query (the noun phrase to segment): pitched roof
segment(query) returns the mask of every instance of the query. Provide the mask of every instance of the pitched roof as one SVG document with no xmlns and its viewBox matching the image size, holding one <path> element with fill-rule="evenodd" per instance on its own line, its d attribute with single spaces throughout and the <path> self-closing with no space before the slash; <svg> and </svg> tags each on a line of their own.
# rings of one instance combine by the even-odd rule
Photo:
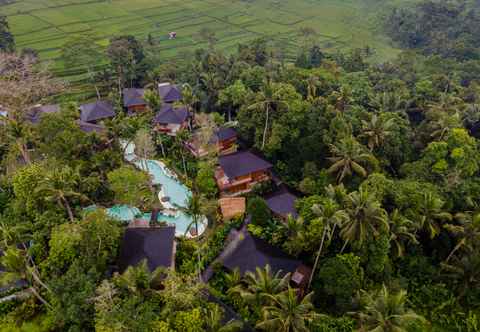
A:
<svg viewBox="0 0 480 332">
<path fill-rule="evenodd" d="M 164 104 L 159 112 L 155 116 L 153 120 L 154 124 L 181 124 L 185 122 L 189 116 L 189 113 L 186 107 L 182 107 L 176 108 L 169 104 Z"/>
<path fill-rule="evenodd" d="M 99 100 L 92 103 L 85 104 L 80 106 L 81 113 L 80 117 L 81 121 L 88 122 L 109 118 L 116 116 L 113 106 L 110 102 L 106 101 Z"/>
<path fill-rule="evenodd" d="M 49 114 L 53 113 L 60 112 L 60 106 L 55 104 L 53 105 L 42 105 L 36 106 L 31 109 L 29 113 L 28 118 L 32 123 L 37 123 L 40 121 L 42 113 L 43 114 Z"/>
<path fill-rule="evenodd" d="M 243 151 L 219 157 L 219 163 L 225 174 L 231 179 L 258 171 L 265 170 L 272 168 L 272 164 L 257 156 L 251 152 L 247 151 Z"/>
<path fill-rule="evenodd" d="M 245 228 L 238 236 L 237 240 L 231 241 L 224 251 L 229 252 L 223 260 L 223 264 L 228 270 L 233 270 L 237 267 L 242 275 L 248 271 L 254 272 L 257 267 L 263 268 L 268 264 L 275 273 L 280 270 L 284 273 L 293 272 L 302 264 L 302 262 L 287 254 L 278 248 L 273 246 L 266 241 L 253 236 Z"/>
<path fill-rule="evenodd" d="M 286 190 L 280 190 L 266 197 L 265 200 L 268 206 L 272 212 L 278 215 L 285 217 L 289 215 L 296 218 L 299 216 L 295 207 L 295 203 L 298 197 L 292 194 Z"/>
<path fill-rule="evenodd" d="M 138 106 L 145 105 L 146 105 L 146 102 L 143 97 L 144 97 L 145 90 L 143 89 L 129 88 L 125 88 L 123 91 L 123 101 L 124 107 Z"/>
<path fill-rule="evenodd" d="M 214 134 L 212 138 L 212 142 L 214 143 L 218 141 L 222 141 L 231 139 L 232 138 L 237 137 L 237 133 L 235 130 L 235 129 L 227 127 L 220 127 Z"/>
<path fill-rule="evenodd" d="M 77 124 L 79 125 L 80 129 L 86 133 L 91 133 L 93 132 L 100 133 L 104 132 L 106 128 L 104 126 L 96 124 L 86 122 L 80 121 L 82 120 L 77 120 Z"/>
<path fill-rule="evenodd" d="M 162 99 L 163 102 L 168 103 L 172 103 L 176 101 L 180 101 L 182 98 L 182 94 L 179 87 L 170 83 L 162 83 L 158 84 L 158 90 L 159 94 Z"/>
<path fill-rule="evenodd" d="M 121 271 L 125 270 L 128 266 L 137 266 L 142 260 L 146 259 L 148 267 L 152 271 L 159 267 L 171 267 L 173 263 L 173 259 L 175 232 L 175 226 L 169 226 L 166 227 L 132 228 L 127 228 L 124 235 L 121 247 L 121 251 L 119 261 L 119 267 Z"/>
</svg>

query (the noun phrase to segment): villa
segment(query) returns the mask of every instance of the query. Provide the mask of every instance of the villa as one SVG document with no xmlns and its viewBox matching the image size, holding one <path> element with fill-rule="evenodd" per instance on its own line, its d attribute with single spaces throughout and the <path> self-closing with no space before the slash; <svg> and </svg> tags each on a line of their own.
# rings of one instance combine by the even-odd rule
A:
<svg viewBox="0 0 480 332">
<path fill-rule="evenodd" d="M 235 196 L 247 193 L 251 191 L 255 185 L 272 180 L 271 169 L 273 165 L 249 151 L 244 151 L 218 157 L 219 158 L 219 165 L 215 171 L 215 178 L 222 197 Z"/>
<path fill-rule="evenodd" d="M 123 91 L 123 105 L 127 110 L 130 113 L 140 112 L 145 111 L 146 107 L 147 107 L 147 103 L 144 99 L 144 95 L 145 91 L 144 89 L 130 88 L 125 88 Z"/>
<path fill-rule="evenodd" d="M 232 128 L 225 128 L 221 127 L 212 136 L 208 144 L 213 147 L 219 155 L 225 155 L 233 153 L 237 151 L 237 132 Z M 207 156 L 209 152 L 208 147 L 202 146 L 200 140 L 200 133 L 196 132 L 193 136 L 189 141 L 185 144 L 187 148 L 195 157 L 200 158 Z"/>
<path fill-rule="evenodd" d="M 164 104 L 159 112 L 155 116 L 153 120 L 154 128 L 155 130 L 166 134 L 171 136 L 175 136 L 181 130 L 185 129 L 189 127 L 190 115 L 186 107 L 175 107 L 169 104 Z"/>
<path fill-rule="evenodd" d="M 159 267 L 174 268 L 175 256 L 175 226 L 167 226 L 165 227 L 139 227 L 127 228 L 123 238 L 119 260 L 119 270 L 124 271 L 130 266 L 137 266 L 143 259 L 147 261 L 148 268 L 152 271 Z"/>
<path fill-rule="evenodd" d="M 105 133 L 106 129 L 103 125 L 96 124 L 87 122 L 84 122 L 80 120 L 77 120 L 77 123 L 82 131 L 86 133 L 95 133 L 100 134 Z"/>
<path fill-rule="evenodd" d="M 116 114 L 114 110 L 113 106 L 110 102 L 106 101 L 99 100 L 92 103 L 84 104 L 80 106 L 81 115 L 80 116 L 80 120 L 83 122 L 87 122 L 97 124 L 99 121 L 115 117 Z"/>
<path fill-rule="evenodd" d="M 35 124 L 39 123 L 43 114 L 50 114 L 60 112 L 60 106 L 58 105 L 37 105 L 31 109 L 27 117 L 29 121 Z"/>
<path fill-rule="evenodd" d="M 298 213 L 295 207 L 296 202 L 298 197 L 294 195 L 284 188 L 282 188 L 274 193 L 266 196 L 265 199 L 266 203 L 270 209 L 274 216 L 284 221 L 290 216 L 294 218 L 298 218 Z"/>
<path fill-rule="evenodd" d="M 163 103 L 169 103 L 169 104 L 181 101 L 182 100 L 182 96 L 181 89 L 178 85 L 176 85 L 169 83 L 162 83 L 158 84 L 158 92 L 161 99 Z"/>
<path fill-rule="evenodd" d="M 311 273 L 311 269 L 302 263 L 303 262 L 287 254 L 280 249 L 270 244 L 264 240 L 256 237 L 249 233 L 245 227 L 237 233 L 235 238 L 230 241 L 217 261 L 222 264 L 224 268 L 231 272 L 237 268 L 242 276 L 249 271 L 254 273 L 257 267 L 263 268 L 268 264 L 271 268 L 273 273 L 280 271 L 283 275 L 287 273 L 291 273 L 291 286 L 301 289 L 305 289 L 307 285 Z"/>
</svg>

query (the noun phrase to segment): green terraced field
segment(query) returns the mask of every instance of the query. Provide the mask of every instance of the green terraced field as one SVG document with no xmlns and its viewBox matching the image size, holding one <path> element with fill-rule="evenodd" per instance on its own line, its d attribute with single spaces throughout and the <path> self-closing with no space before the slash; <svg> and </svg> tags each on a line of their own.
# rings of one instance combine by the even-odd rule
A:
<svg viewBox="0 0 480 332">
<path fill-rule="evenodd" d="M 95 35 L 99 47 L 105 46 L 111 35 L 132 34 L 144 40 L 149 33 L 158 41 L 158 50 L 163 59 L 171 59 L 186 50 L 190 50 L 203 45 L 194 36 L 204 27 L 208 27 L 215 32 L 218 39 L 217 47 L 228 51 L 234 49 L 239 42 L 245 42 L 263 36 L 272 37 L 285 47 L 286 54 L 293 57 L 296 53 L 300 39 L 299 31 L 300 27 L 312 27 L 319 33 L 318 40 L 323 49 L 331 50 L 369 45 L 376 50 L 376 57 L 379 61 L 393 56 L 399 51 L 392 47 L 377 26 L 379 14 L 395 2 L 406 2 L 415 0 L 18 0 L 13 4 L 0 6 L 0 13 L 7 15 L 12 29 L 15 35 L 18 48 L 27 47 L 37 49 L 43 59 L 54 60 L 57 73 L 62 74 L 63 67 L 59 58 L 61 48 L 65 42 L 77 34 L 87 33 Z M 178 35 L 177 40 L 168 40 L 167 33 L 175 30 Z M 63 71 L 64 75 L 69 76 L 68 72 Z"/>
</svg>

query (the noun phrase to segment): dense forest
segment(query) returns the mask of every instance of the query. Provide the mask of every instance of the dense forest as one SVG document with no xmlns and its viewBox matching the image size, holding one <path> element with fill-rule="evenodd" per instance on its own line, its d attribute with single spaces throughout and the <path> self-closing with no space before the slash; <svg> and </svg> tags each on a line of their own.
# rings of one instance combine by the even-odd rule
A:
<svg viewBox="0 0 480 332">
<path fill-rule="evenodd" d="M 102 123 L 105 129 L 101 134 L 82 131 L 78 124 L 79 106 L 84 101 L 70 95 L 68 85 L 52 75 L 32 50 L 17 50 L 6 19 L 0 17 L 0 111 L 9 112 L 0 119 L 0 231 L 1 331 L 285 331 L 383 331 L 480 331 L 480 14 L 477 3 L 458 1 L 423 1 L 410 8 L 396 8 L 385 17 L 385 30 L 394 42 L 406 49 L 393 62 L 371 63 L 371 48 L 325 54 L 315 41 L 315 27 L 304 28 L 306 38 L 294 64 L 286 62 L 281 51 L 263 38 L 241 45 L 230 55 L 216 50 L 214 31 L 203 31 L 210 45 L 178 60 L 159 64 L 147 45 L 131 36 L 112 37 L 104 55 L 93 49 L 87 37 L 81 37 L 62 51 L 66 62 L 89 62 L 100 57 L 108 59 L 109 68 L 89 75 L 94 97 L 108 99 L 114 106 L 117 116 Z M 223 222 L 216 205 L 219 194 L 214 172 L 219 156 L 214 152 L 199 160 L 186 151 L 184 143 L 194 135 L 189 128 L 172 137 L 154 131 L 152 120 L 163 102 L 152 87 L 159 82 L 183 83 L 181 104 L 196 118 L 191 127 L 204 134 L 206 145 L 217 128 L 230 125 L 239 133 L 240 145 L 271 162 L 275 176 L 299 198 L 296 203 L 297 216 L 281 220 L 269 211 L 264 198 L 276 184 L 260 185 L 247 195 L 248 226 L 242 217 Z M 150 270 L 144 262 L 120 273 L 116 264 L 125 227 L 102 210 L 87 211 L 88 205 L 108 206 L 119 203 L 140 207 L 143 212 L 157 210 L 156 191 L 147 173 L 124 161 L 125 141 L 132 141 L 143 158 L 163 160 L 193 192 L 184 211 L 198 224 L 199 215 L 208 217 L 208 230 L 199 238 L 177 237 L 175 269 Z M 230 231 L 242 228 L 314 269 L 304 295 L 290 286 L 291 275 L 272 271 L 268 265 L 242 275 L 237 271 L 227 271 L 212 263 L 222 250 Z M 122 92 L 124 87 L 145 87 L 146 111 L 131 116 L 122 107 Z M 32 121 L 30 110 L 36 104 L 60 103 L 61 110 Z M 208 283 L 200 282 L 199 275 L 211 265 L 215 273 Z"/>
</svg>

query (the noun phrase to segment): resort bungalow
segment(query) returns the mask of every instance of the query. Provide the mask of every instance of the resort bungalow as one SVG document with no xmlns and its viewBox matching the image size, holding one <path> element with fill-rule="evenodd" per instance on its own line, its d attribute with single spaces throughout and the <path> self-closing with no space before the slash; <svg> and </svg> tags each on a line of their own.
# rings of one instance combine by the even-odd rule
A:
<svg viewBox="0 0 480 332">
<path fill-rule="evenodd" d="M 169 104 L 164 104 L 159 112 L 155 116 L 153 120 L 155 130 L 160 132 L 165 133 L 171 136 L 176 136 L 177 132 L 184 129 L 188 128 L 189 125 L 190 115 L 186 107 L 180 107 L 176 108 Z"/>
<path fill-rule="evenodd" d="M 219 165 L 215 171 L 215 177 L 222 196 L 235 196 L 250 192 L 256 184 L 271 180 L 271 175 L 270 171 L 273 165 L 268 162 L 248 151 L 243 151 L 219 157 Z"/>
<path fill-rule="evenodd" d="M 152 271 L 159 267 L 174 268 L 175 254 L 175 226 L 167 226 L 165 227 L 143 227 L 127 228 L 125 232 L 121 246 L 121 250 L 119 260 L 119 268 L 122 272 L 130 266 L 136 266 L 144 260 L 147 261 L 148 268 Z"/>
<path fill-rule="evenodd" d="M 102 120 L 115 117 L 116 114 L 114 110 L 113 106 L 110 102 L 98 100 L 98 101 L 91 103 L 85 104 L 80 106 L 81 116 L 80 114 L 80 119 L 82 122 L 97 123 Z"/>
<path fill-rule="evenodd" d="M 82 120 L 77 120 L 77 123 L 82 131 L 86 133 L 94 133 L 101 134 L 105 132 L 106 130 L 106 128 L 104 126 L 97 124 L 86 122 L 80 121 Z"/>
<path fill-rule="evenodd" d="M 237 148 L 237 132 L 232 128 L 219 128 L 213 135 L 208 144 L 215 148 L 219 155 L 223 155 L 230 154 L 236 152 Z M 197 132 L 186 144 L 187 149 L 196 157 L 199 158 L 203 157 L 207 155 L 209 151 L 206 147 L 201 145 L 200 139 L 199 138 L 200 136 Z"/>
<path fill-rule="evenodd" d="M 289 215 L 294 218 L 298 218 L 298 213 L 295 207 L 296 202 L 298 197 L 294 195 L 285 189 L 281 189 L 276 192 L 265 197 L 266 204 L 267 204 L 274 216 L 283 220 L 287 219 Z"/>
<path fill-rule="evenodd" d="M 159 96 L 160 96 L 163 103 L 172 103 L 181 101 L 182 97 L 181 88 L 177 85 L 176 85 L 169 83 L 161 83 L 159 84 L 158 85 L 158 90 Z"/>
<path fill-rule="evenodd" d="M 144 89 L 130 88 L 125 88 L 123 91 L 123 104 L 126 109 L 130 113 L 145 111 L 146 107 L 147 107 L 147 103 L 144 99 L 144 95 L 145 91 Z"/>
<path fill-rule="evenodd" d="M 273 273 L 280 271 L 284 274 L 291 273 L 291 285 L 301 289 L 305 289 L 307 285 L 311 273 L 311 269 L 303 264 L 301 261 L 287 254 L 280 249 L 261 239 L 254 236 L 244 227 L 229 243 L 225 248 L 218 261 L 228 270 L 231 271 L 238 269 L 242 276 L 249 271 L 254 273 L 257 267 L 264 268 L 268 264 L 271 268 Z"/>
<path fill-rule="evenodd" d="M 58 105 L 37 105 L 31 109 L 27 116 L 28 120 L 34 124 L 35 124 L 39 123 L 43 114 L 50 114 L 60 112 L 60 106 Z"/>
</svg>

